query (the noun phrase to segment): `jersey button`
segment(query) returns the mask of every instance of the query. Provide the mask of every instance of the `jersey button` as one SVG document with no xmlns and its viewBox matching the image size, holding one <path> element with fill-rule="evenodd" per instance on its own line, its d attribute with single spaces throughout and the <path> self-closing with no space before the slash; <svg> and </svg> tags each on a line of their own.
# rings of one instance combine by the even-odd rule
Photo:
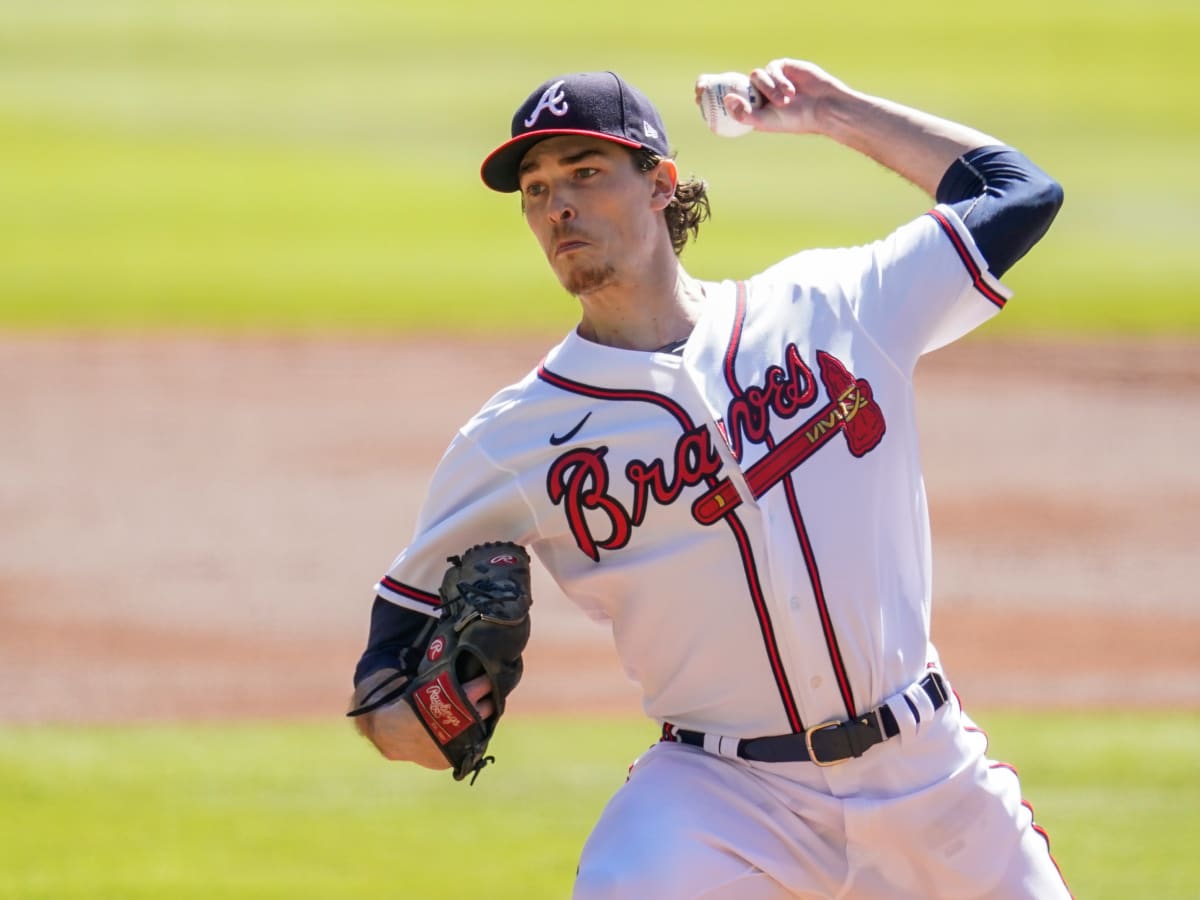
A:
<svg viewBox="0 0 1200 900">
<path fill-rule="evenodd" d="M 790 605 L 793 610 L 799 610 L 801 607 L 801 598 L 798 596 L 792 596 L 790 599 Z"/>
<path fill-rule="evenodd" d="M 816 675 L 811 677 L 810 682 L 810 686 L 815 689 L 820 687 L 822 683 L 822 678 Z"/>
</svg>

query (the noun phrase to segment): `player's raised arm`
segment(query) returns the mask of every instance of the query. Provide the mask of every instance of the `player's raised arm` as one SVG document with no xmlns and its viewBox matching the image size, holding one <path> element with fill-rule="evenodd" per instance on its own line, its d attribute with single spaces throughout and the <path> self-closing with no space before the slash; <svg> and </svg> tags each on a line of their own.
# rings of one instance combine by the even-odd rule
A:
<svg viewBox="0 0 1200 900">
<path fill-rule="evenodd" d="M 996 138 L 975 129 L 894 102 L 857 91 L 811 62 L 780 58 L 750 72 L 751 80 L 767 103 L 754 112 L 742 98 L 733 96 L 726 103 L 735 119 L 751 124 L 758 131 L 824 135 L 865 155 L 896 172 L 933 196 L 946 170 L 960 155 L 982 146 L 1001 144 Z"/>
<path fill-rule="evenodd" d="M 723 99 L 725 108 L 734 120 L 764 132 L 823 135 L 861 153 L 901 175 L 941 203 L 952 205 L 972 234 L 992 272 L 999 277 L 1043 236 L 1063 203 L 1062 187 L 1021 153 L 977 129 L 879 97 L 857 91 L 811 62 L 780 58 L 750 72 L 750 79 L 762 102 L 753 104 L 735 91 Z M 701 100 L 699 81 L 696 100 Z"/>
</svg>

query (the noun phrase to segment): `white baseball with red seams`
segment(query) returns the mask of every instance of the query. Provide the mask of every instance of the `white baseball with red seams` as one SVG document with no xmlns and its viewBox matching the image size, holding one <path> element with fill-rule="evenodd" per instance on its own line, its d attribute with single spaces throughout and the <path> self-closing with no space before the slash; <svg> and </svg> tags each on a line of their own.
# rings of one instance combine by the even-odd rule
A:
<svg viewBox="0 0 1200 900">
<path fill-rule="evenodd" d="M 483 538 L 527 544 L 567 596 L 595 619 L 609 624 L 626 673 L 640 685 L 645 713 L 665 727 L 709 733 L 718 752 L 660 742 L 640 759 L 599 820 L 583 852 L 577 896 L 592 896 L 589 880 L 641 846 L 653 847 L 679 896 L 695 896 L 712 883 L 735 885 L 741 876 L 721 867 L 757 865 L 796 892 L 862 897 L 928 897 L 926 878 L 951 893 L 1002 882 L 1018 848 L 1039 866 L 1046 897 L 1067 896 L 1009 771 L 985 758 L 985 740 L 953 699 L 936 710 L 917 685 L 940 662 L 930 638 L 931 561 L 929 524 L 919 458 L 912 378 L 918 357 L 972 330 L 1002 308 L 1009 294 L 988 271 L 971 236 L 952 209 L 940 206 L 869 247 L 801 252 L 742 282 L 704 283 L 705 309 L 681 353 L 631 351 L 589 342 L 572 331 L 526 378 L 496 394 L 455 438 L 437 468 L 413 538 L 375 590 L 403 607 L 436 615 L 444 559 Z M 901 732 L 848 765 L 827 769 L 807 763 L 755 763 L 720 755 L 721 736 L 741 738 L 799 733 L 820 723 L 852 719 L 887 703 Z M 703 818 L 707 844 L 737 851 L 697 855 L 689 823 Z M 874 848 L 872 861 L 857 863 L 847 844 L 826 845 L 836 833 Z M 746 770 L 756 771 L 767 790 L 747 798 Z"/>
<path fill-rule="evenodd" d="M 761 94 L 745 74 L 737 72 L 726 72 L 718 74 L 704 74 L 699 76 L 696 83 L 697 102 L 702 116 L 714 134 L 725 137 L 736 137 L 752 132 L 753 126 L 738 121 L 731 116 L 724 104 L 724 98 L 731 93 L 749 101 L 753 109 L 761 108 L 764 101 Z"/>
<path fill-rule="evenodd" d="M 928 642 L 929 535 L 914 423 L 911 372 L 919 354 L 954 339 L 996 313 L 1006 294 L 980 264 L 968 234 L 950 209 L 939 209 L 871 247 L 800 253 L 744 283 L 707 283 L 707 308 L 681 355 L 627 351 L 586 341 L 573 332 L 523 381 L 498 393 L 455 438 L 435 473 L 414 539 L 378 586 L 380 595 L 403 606 L 434 614 L 442 561 L 473 536 L 496 534 L 529 546 L 566 594 L 595 619 L 611 622 L 621 661 L 643 690 L 646 714 L 684 728 L 748 736 L 793 732 L 803 724 L 850 717 L 919 679 L 935 656 Z M 907 279 L 913 295 L 886 302 L 879 285 L 886 280 L 893 298 Z"/>
</svg>

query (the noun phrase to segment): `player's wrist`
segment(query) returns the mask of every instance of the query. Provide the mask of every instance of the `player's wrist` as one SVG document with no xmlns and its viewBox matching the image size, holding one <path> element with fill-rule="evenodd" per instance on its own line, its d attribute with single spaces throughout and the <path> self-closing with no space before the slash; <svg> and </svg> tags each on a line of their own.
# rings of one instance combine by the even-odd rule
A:
<svg viewBox="0 0 1200 900">
<path fill-rule="evenodd" d="M 815 132 L 847 146 L 853 146 L 861 140 L 865 125 L 870 117 L 874 98 L 843 86 L 840 90 L 831 90 L 814 99 L 812 109 L 812 118 Z"/>
</svg>

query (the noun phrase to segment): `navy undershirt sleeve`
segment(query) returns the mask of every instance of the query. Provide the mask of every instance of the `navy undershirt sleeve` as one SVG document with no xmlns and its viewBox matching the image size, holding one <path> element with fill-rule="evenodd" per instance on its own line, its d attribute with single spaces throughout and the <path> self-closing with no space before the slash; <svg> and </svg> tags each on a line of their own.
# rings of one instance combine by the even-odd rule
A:
<svg viewBox="0 0 1200 900">
<path fill-rule="evenodd" d="M 999 278 L 1030 250 L 1049 228 L 1063 202 L 1063 188 L 1016 149 L 1005 146 L 992 145 L 971 150 L 955 161 L 943 176 L 936 193 L 937 201 L 952 207 L 969 230 L 993 274 Z"/>
<path fill-rule="evenodd" d="M 417 661 L 411 648 L 422 630 L 431 620 L 429 616 L 399 606 L 377 596 L 372 609 L 367 646 L 356 667 L 354 678 L 355 685 L 374 672 L 384 668 L 395 668 L 405 671 L 415 668 Z"/>
</svg>

